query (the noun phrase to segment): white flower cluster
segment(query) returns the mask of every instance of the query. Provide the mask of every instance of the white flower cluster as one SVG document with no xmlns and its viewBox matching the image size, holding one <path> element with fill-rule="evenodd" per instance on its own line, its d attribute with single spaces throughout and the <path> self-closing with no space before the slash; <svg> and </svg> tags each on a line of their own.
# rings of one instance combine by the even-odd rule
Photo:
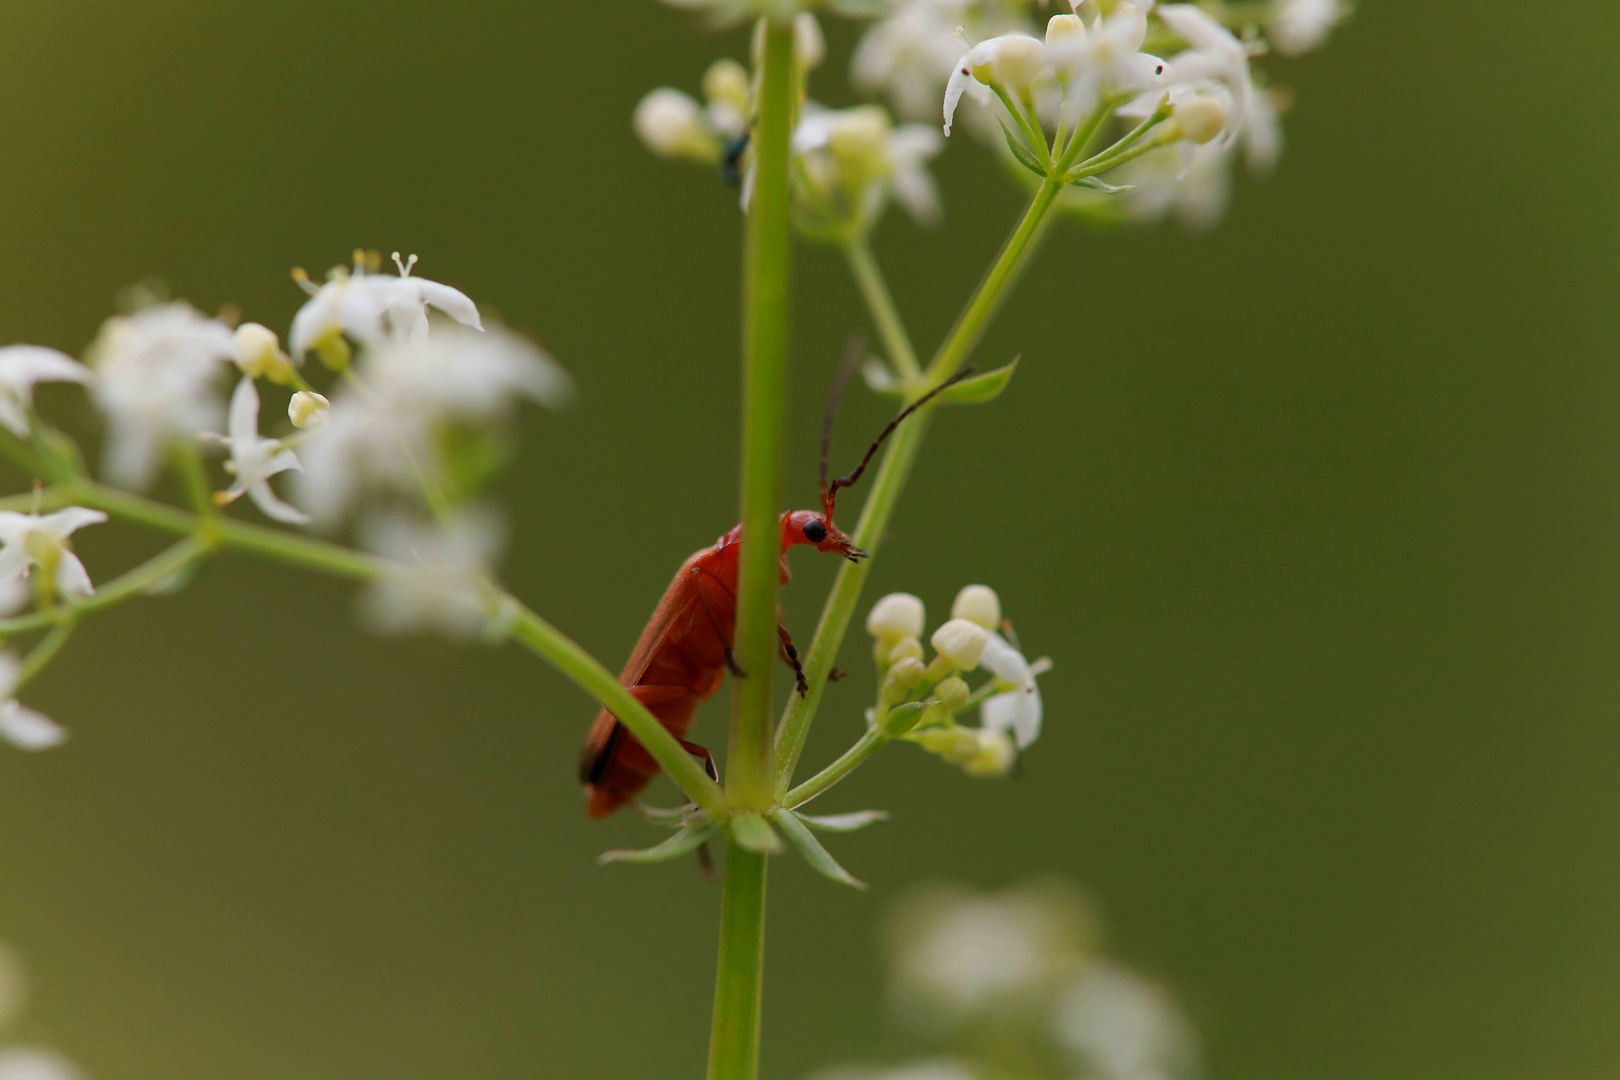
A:
<svg viewBox="0 0 1620 1080">
<path fill-rule="evenodd" d="M 749 18 L 762 17 L 778 21 L 783 21 L 814 9 L 823 9 L 838 14 L 855 17 L 873 17 L 882 13 L 890 0 L 663 0 L 671 7 L 698 12 L 715 24 L 726 25 Z"/>
<path fill-rule="evenodd" d="M 974 776 L 1006 776 L 1021 753 L 1039 737 L 1044 710 L 1036 678 L 1051 666 L 1045 659 L 1032 663 L 1000 632 L 1005 629 L 997 594 L 985 585 L 963 587 L 953 603 L 951 618 L 930 635 L 936 658 L 927 664 L 921 638 L 926 626 L 924 602 L 911 594 L 895 593 L 881 598 L 868 613 L 867 630 L 875 638 L 874 655 L 881 675 L 880 710 L 888 710 L 913 698 L 930 703 L 903 736 Z M 977 701 L 982 725 L 976 728 L 957 725 L 956 716 Z M 981 668 L 991 673 L 992 679 L 974 692 L 960 676 Z"/>
<path fill-rule="evenodd" d="M 1152 115 L 1166 97 L 1181 139 L 1121 166 L 1109 199 L 1092 190 L 1074 190 L 1067 199 L 1072 208 L 1095 217 L 1152 220 L 1173 212 L 1190 227 L 1206 227 L 1219 219 L 1228 197 L 1230 167 L 1240 147 L 1252 172 L 1263 175 L 1274 166 L 1281 143 L 1276 104 L 1287 96 L 1268 87 L 1250 58 L 1267 50 L 1292 57 L 1321 45 L 1348 10 L 1342 0 L 1276 0 L 1256 5 L 1156 4 L 1154 0 L 1077 0 L 1071 10 L 1047 18 L 1030 0 L 904 0 L 861 39 L 851 71 L 859 88 L 886 95 L 901 117 L 920 120 L 943 107 L 946 134 L 964 97 L 972 103 L 967 125 L 978 136 L 1003 148 L 1005 128 L 1017 130 L 1017 118 L 997 99 L 1004 95 L 1026 107 L 1047 130 L 1070 132 L 1102 104 L 1121 132 Z M 1096 130 L 1100 139 L 1111 130 L 1105 123 Z"/>
<path fill-rule="evenodd" d="M 255 322 L 234 327 L 178 301 L 152 302 L 108 320 L 87 352 L 88 366 L 52 349 L 21 344 L 0 349 L 0 438 L 11 455 L 51 479 L 83 473 L 72 441 L 39 420 L 34 400 L 37 383 L 64 382 L 84 385 L 108 422 L 101 473 L 112 483 L 141 491 L 155 482 L 166 462 L 175 462 L 193 490 L 207 483 L 196 447 L 222 446 L 230 483 L 211 498 L 222 507 L 245 495 L 268 517 L 283 524 L 336 526 L 358 511 L 361 541 L 391 562 L 361 603 L 368 624 L 389 632 L 435 627 L 457 637 L 501 632 L 506 616 L 488 575 L 503 541 L 500 521 L 475 498 L 500 458 L 502 428 L 521 400 L 559 407 L 573 392 L 568 375 L 532 342 L 501 328 L 485 329 L 476 304 L 457 289 L 412 275 L 415 256 L 383 274 L 376 254 L 357 253 L 352 267 L 338 267 L 320 287 L 295 274 L 310 296 L 291 322 L 288 354 L 275 332 Z M 34 598 L 42 613 L 95 596 L 95 586 L 69 539 L 77 529 L 107 520 L 102 510 L 73 505 L 49 514 L 0 511 L 0 616 L 13 615 Z M 29 750 L 60 744 L 66 733 L 46 718 L 19 705 L 13 695 L 24 665 L 0 653 L 0 737 Z M 261 380 L 291 392 L 286 409 L 292 430 L 279 436 L 261 434 Z M 330 400 L 307 382 L 302 370 L 308 353 L 319 356 L 337 386 Z M 271 480 L 286 471 L 297 474 L 296 499 L 289 503 L 274 490 Z M 239 375 L 227 410 L 221 401 L 226 375 Z M 432 310 L 449 317 L 449 326 L 432 327 Z"/>
<path fill-rule="evenodd" d="M 835 110 L 806 99 L 791 139 L 796 222 L 806 235 L 822 240 L 841 240 L 868 231 L 891 200 L 900 203 L 920 224 L 931 225 L 941 217 L 938 191 L 927 165 L 945 146 L 932 124 L 895 124 L 887 110 L 875 104 Z M 703 77 L 704 104 L 679 90 L 663 86 L 645 95 L 634 113 L 634 128 L 645 145 L 659 156 L 720 168 L 724 176 L 742 184 L 745 206 L 750 186 L 749 120 L 752 109 L 752 83 L 749 71 L 735 60 L 723 59 L 712 65 Z M 813 16 L 803 12 L 795 19 L 795 48 L 801 76 L 818 67 L 826 54 L 822 36 Z"/>
<path fill-rule="evenodd" d="M 1060 880 L 1043 879 L 988 895 L 945 883 L 920 887 L 898 900 L 889 918 L 888 978 L 890 1000 L 899 1018 L 927 1041 L 951 1047 L 952 1052 L 891 1067 L 841 1067 L 816 1074 L 816 1080 L 971 1080 L 976 1077 L 1025 1075 L 1031 1059 L 1050 1065 L 1042 1074 L 1099 1080 L 1188 1080 L 1198 1074 L 1198 1044 L 1193 1029 L 1166 991 L 1103 953 L 1098 917 L 1088 896 Z"/>
</svg>

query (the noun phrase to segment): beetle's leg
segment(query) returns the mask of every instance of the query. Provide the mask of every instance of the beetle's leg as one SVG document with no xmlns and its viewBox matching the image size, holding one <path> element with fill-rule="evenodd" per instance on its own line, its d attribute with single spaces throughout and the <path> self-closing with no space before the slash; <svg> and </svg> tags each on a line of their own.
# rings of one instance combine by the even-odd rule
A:
<svg viewBox="0 0 1620 1080">
<path fill-rule="evenodd" d="M 696 585 L 696 592 L 712 628 L 724 647 L 724 657 L 728 670 L 736 677 L 746 677 L 746 672 L 736 663 L 733 652 L 731 638 L 712 609 L 708 599 L 701 579 L 705 576 L 724 589 L 724 585 L 711 573 L 706 571 L 700 566 L 694 566 L 690 572 L 699 579 Z"/>
<path fill-rule="evenodd" d="M 808 692 L 808 684 L 796 649 L 784 625 L 779 620 L 777 630 L 780 641 L 780 653 L 782 657 L 792 668 L 796 677 L 796 686 L 797 692 L 801 698 L 806 697 Z"/>
<path fill-rule="evenodd" d="M 702 760 L 706 772 L 710 779 L 718 783 L 720 778 L 711 753 L 707 748 L 681 739 L 680 743 L 687 753 Z"/>
</svg>

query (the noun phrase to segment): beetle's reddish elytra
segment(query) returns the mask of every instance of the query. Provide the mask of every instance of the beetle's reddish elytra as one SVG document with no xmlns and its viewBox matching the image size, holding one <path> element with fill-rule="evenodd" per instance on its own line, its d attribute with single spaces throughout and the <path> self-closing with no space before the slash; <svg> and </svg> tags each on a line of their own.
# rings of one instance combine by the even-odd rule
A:
<svg viewBox="0 0 1620 1080">
<path fill-rule="evenodd" d="M 691 753 L 704 759 L 711 775 L 716 775 L 709 751 L 684 740 L 698 705 L 716 693 L 728 668 L 741 677 L 732 656 L 741 529 L 740 524 L 685 561 L 667 589 L 621 674 L 620 682 Z M 877 437 L 854 472 L 828 482 L 827 471 L 832 423 L 843 382 L 865 348 L 854 342 L 829 394 L 821 445 L 820 470 L 821 510 L 786 511 L 780 518 L 780 582 L 785 585 L 791 578 L 786 552 L 802 544 L 855 561 L 867 556 L 833 522 L 837 491 L 856 483 L 882 444 L 904 419 L 940 392 L 973 372 L 967 367 L 900 412 Z M 632 799 L 662 770 L 655 760 L 609 709 L 603 708 L 595 719 L 580 757 L 579 778 L 585 789 L 588 816 L 604 817 Z M 777 613 L 781 656 L 794 668 L 798 693 L 802 696 L 809 690 L 794 646 Z"/>
</svg>

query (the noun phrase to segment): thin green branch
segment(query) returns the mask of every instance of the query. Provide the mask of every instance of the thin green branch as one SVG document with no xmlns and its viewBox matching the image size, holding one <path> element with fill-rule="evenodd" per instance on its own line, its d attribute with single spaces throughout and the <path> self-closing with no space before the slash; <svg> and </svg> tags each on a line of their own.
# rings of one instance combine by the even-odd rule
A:
<svg viewBox="0 0 1620 1080">
<path fill-rule="evenodd" d="M 0 636 L 9 636 L 37 630 L 50 626 L 59 627 L 72 624 L 88 616 L 144 593 L 206 553 L 203 543 L 195 537 L 189 537 L 103 586 L 94 594 L 78 601 L 58 604 L 50 608 L 0 620 Z"/>
<path fill-rule="evenodd" d="M 22 664 L 12 688 L 14 693 L 38 674 L 59 652 L 76 627 L 76 622 L 71 617 L 60 621 L 29 653 Z"/>
<path fill-rule="evenodd" d="M 912 386 L 921 378 L 921 369 L 909 336 L 865 234 L 861 234 L 842 245 L 845 255 L 885 349 L 904 383 Z"/>
<path fill-rule="evenodd" d="M 818 796 L 850 774 L 890 740 L 879 726 L 872 726 L 861 738 L 832 763 L 810 778 L 788 791 L 781 801 L 785 808 L 795 808 Z"/>
<path fill-rule="evenodd" d="M 755 1080 L 758 1070 L 765 916 L 767 856 L 748 851 L 731 838 L 727 846 L 719 951 L 708 1067 L 708 1080 Z"/>
</svg>

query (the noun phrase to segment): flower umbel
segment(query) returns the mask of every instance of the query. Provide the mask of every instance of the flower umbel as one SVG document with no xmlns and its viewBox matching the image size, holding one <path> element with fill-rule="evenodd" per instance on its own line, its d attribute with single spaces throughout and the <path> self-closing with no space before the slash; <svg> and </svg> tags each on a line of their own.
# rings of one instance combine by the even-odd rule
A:
<svg viewBox="0 0 1620 1080">
<path fill-rule="evenodd" d="M 230 487 L 214 496 L 217 505 L 227 505 L 246 493 L 258 508 L 270 518 L 287 524 L 306 524 L 310 519 L 308 515 L 278 498 L 270 486 L 269 479 L 282 472 L 301 469 L 297 456 L 282 440 L 265 438 L 258 433 L 260 398 L 251 376 L 242 378 L 233 394 L 230 405 L 227 436 L 210 435 L 209 440 L 229 449 L 230 459 L 224 468 L 235 477 Z"/>
</svg>

